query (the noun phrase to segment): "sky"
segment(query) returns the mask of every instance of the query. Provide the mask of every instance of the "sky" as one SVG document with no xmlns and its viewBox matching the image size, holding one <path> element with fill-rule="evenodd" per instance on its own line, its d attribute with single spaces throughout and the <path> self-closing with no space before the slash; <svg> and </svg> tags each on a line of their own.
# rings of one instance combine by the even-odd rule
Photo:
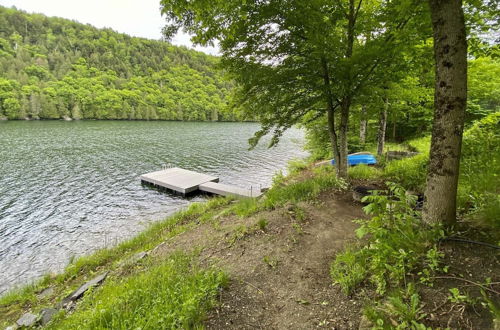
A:
<svg viewBox="0 0 500 330">
<path fill-rule="evenodd" d="M 0 0 L 0 5 L 7 7 L 15 6 L 17 8 L 32 13 L 40 13 L 50 16 L 55 16 L 75 20 L 81 23 L 88 23 L 99 28 L 108 27 L 116 31 L 128 34 L 134 36 L 157 40 L 161 38 L 161 29 L 165 24 L 165 20 L 161 17 L 160 10 L 159 0 Z M 209 54 L 218 55 L 217 49 L 213 47 L 194 47 L 190 41 L 189 36 L 181 32 L 171 41 L 175 45 L 182 45 L 202 51 Z"/>
</svg>

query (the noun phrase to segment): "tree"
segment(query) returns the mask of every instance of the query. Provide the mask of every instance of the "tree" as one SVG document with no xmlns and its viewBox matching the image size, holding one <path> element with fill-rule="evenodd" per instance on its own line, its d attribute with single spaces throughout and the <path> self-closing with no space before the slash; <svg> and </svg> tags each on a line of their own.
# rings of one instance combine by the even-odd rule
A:
<svg viewBox="0 0 500 330">
<path fill-rule="evenodd" d="M 238 92 L 240 103 L 252 114 L 257 114 L 263 128 L 249 141 L 253 146 L 267 133 L 274 134 L 270 145 L 276 144 L 285 130 L 309 116 L 313 118 L 326 117 L 332 152 L 336 161 L 338 176 L 347 177 L 347 136 L 349 125 L 350 109 L 363 86 L 377 83 L 376 76 L 390 65 L 400 50 L 402 28 L 415 16 L 420 14 L 420 7 L 415 8 L 410 1 L 390 2 L 351 0 L 332 1 L 324 0 L 303 1 L 299 0 L 265 1 L 229 1 L 207 2 L 203 0 L 186 1 L 180 0 L 161 0 L 162 10 L 169 21 L 164 33 L 170 38 L 180 27 L 195 35 L 193 41 L 204 44 L 219 40 L 223 56 L 222 63 L 239 86 Z"/>
<path fill-rule="evenodd" d="M 430 157 L 425 194 L 426 201 L 424 205 L 423 216 L 424 221 L 431 223 L 442 222 L 450 224 L 456 222 L 456 201 L 462 138 L 467 98 L 467 46 L 465 22 L 461 0 L 429 0 L 432 21 L 434 45 L 435 71 L 435 89 L 434 112 Z"/>
</svg>

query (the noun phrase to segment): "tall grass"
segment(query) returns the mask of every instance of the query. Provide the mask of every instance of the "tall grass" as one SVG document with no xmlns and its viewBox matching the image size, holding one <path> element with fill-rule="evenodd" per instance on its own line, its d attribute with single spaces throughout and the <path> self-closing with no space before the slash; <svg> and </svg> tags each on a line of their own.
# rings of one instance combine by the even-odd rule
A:
<svg viewBox="0 0 500 330">
<path fill-rule="evenodd" d="M 311 169 L 311 177 L 299 178 L 296 176 L 301 172 L 295 172 L 291 175 L 287 177 L 279 175 L 274 178 L 272 188 L 266 192 L 265 196 L 259 200 L 253 199 L 242 199 L 236 203 L 231 208 L 232 212 L 241 217 L 245 217 L 253 214 L 259 211 L 266 210 L 271 210 L 281 206 L 287 203 L 296 203 L 302 201 L 310 200 L 315 198 L 324 190 L 334 187 L 344 189 L 347 187 L 346 182 L 336 177 L 335 168 L 332 166 L 322 166 Z"/>
<path fill-rule="evenodd" d="M 464 133 L 462 152 L 462 158 L 459 181 L 458 200 L 458 207 L 462 213 L 469 213 L 473 219 L 496 228 L 500 228 L 500 133 L 500 113 L 493 113 L 477 122 Z"/>
<path fill-rule="evenodd" d="M 201 323 L 204 313 L 216 303 L 216 296 L 220 287 L 226 282 L 227 278 L 225 274 L 213 269 L 202 269 L 195 265 L 190 257 L 179 254 L 173 256 L 161 264 L 129 278 L 111 280 L 101 288 L 84 297 L 83 301 L 77 310 L 68 316 L 61 315 L 49 325 L 49 329 L 189 329 L 201 327 Z"/>
<path fill-rule="evenodd" d="M 359 164 L 348 169 L 348 173 L 349 177 L 354 179 L 369 180 L 374 180 L 380 178 L 382 175 L 382 171 L 378 168 L 373 166 L 369 166 L 365 164 Z"/>
</svg>

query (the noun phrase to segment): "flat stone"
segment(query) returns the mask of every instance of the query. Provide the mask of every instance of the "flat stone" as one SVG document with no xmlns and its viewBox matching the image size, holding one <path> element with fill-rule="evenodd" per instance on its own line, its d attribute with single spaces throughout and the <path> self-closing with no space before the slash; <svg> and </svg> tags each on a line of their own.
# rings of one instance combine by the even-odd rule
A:
<svg viewBox="0 0 500 330">
<path fill-rule="evenodd" d="M 107 276 L 109 272 L 105 272 L 105 273 L 100 275 L 89 281 L 80 287 L 65 298 L 63 300 L 59 305 L 58 307 L 63 307 L 67 305 L 71 302 L 73 302 L 77 300 L 83 296 L 85 292 L 89 290 L 91 288 L 99 285 L 104 281 Z"/>
<path fill-rule="evenodd" d="M 143 259 L 148 256 L 148 252 L 142 251 L 143 252 L 139 252 L 132 256 L 131 259 L 132 262 L 136 262 Z"/>
<path fill-rule="evenodd" d="M 373 325 L 368 319 L 365 315 L 362 315 L 360 321 L 360 323 L 358 329 L 361 330 L 369 330 L 373 328 Z"/>
<path fill-rule="evenodd" d="M 26 313 L 22 316 L 16 322 L 16 323 L 18 326 L 22 326 L 29 327 L 33 326 L 37 323 L 38 319 L 38 316 L 31 313 Z"/>
<path fill-rule="evenodd" d="M 51 321 L 54 316 L 54 315 L 58 313 L 58 310 L 53 308 L 43 308 L 40 314 L 41 316 L 41 325 L 45 325 Z"/>
<path fill-rule="evenodd" d="M 43 299 L 50 296 L 54 294 L 55 290 L 53 287 L 49 287 L 43 290 L 37 295 L 39 299 Z"/>
</svg>

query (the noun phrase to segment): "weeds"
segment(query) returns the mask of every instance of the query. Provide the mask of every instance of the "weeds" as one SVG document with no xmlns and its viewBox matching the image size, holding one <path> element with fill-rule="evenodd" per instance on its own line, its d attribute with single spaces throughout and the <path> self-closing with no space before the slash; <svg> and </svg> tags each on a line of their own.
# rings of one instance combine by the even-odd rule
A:
<svg viewBox="0 0 500 330">
<path fill-rule="evenodd" d="M 427 315 L 422 311 L 423 307 L 418 294 L 413 283 L 409 283 L 406 289 L 393 292 L 389 294 L 385 302 L 381 303 L 377 303 L 366 308 L 364 311 L 365 316 L 374 324 L 373 329 L 410 329 L 421 330 L 428 329 L 425 325 L 419 322 L 421 320 Z"/>
<path fill-rule="evenodd" d="M 312 170 L 312 177 L 304 180 L 295 180 L 293 176 L 286 178 L 279 174 L 273 179 L 273 186 L 262 199 L 243 199 L 239 200 L 231 207 L 231 211 L 239 217 L 246 217 L 264 210 L 271 210 L 289 203 L 294 204 L 301 201 L 311 200 L 317 197 L 323 191 L 329 188 L 335 187 L 341 189 L 345 189 L 348 185 L 341 179 L 337 178 L 334 167 L 321 166 Z"/>
<path fill-rule="evenodd" d="M 260 230 L 265 232 L 267 227 L 269 223 L 265 218 L 261 218 L 257 221 L 257 225 Z"/>
<path fill-rule="evenodd" d="M 267 264 L 270 268 L 275 269 L 277 267 L 278 263 L 278 259 L 273 257 L 267 256 L 267 255 L 263 257 L 263 262 Z"/>
<path fill-rule="evenodd" d="M 161 264 L 152 268 L 148 271 L 126 279 L 114 279 L 101 288 L 85 296 L 77 311 L 70 315 L 60 315 L 50 324 L 49 329 L 128 329 L 195 328 L 200 327 L 203 314 L 216 303 L 215 298 L 220 287 L 226 283 L 227 278 L 225 274 L 213 269 L 204 270 L 195 265 L 192 258 L 178 253 Z"/>
<path fill-rule="evenodd" d="M 427 254 L 433 249 L 437 251 L 436 240 L 444 234 L 439 228 L 427 228 L 420 222 L 418 212 L 414 210 L 415 197 L 406 194 L 404 189 L 397 185 L 388 182 L 389 192 L 374 192 L 374 195 L 365 197 L 364 201 L 371 202 L 364 209 L 366 213 L 372 215 L 371 220 L 356 220 L 361 225 L 356 231 L 359 238 L 367 237 L 367 244 L 358 250 L 348 250 L 336 256 L 331 266 L 331 275 L 334 282 L 339 284 L 345 293 L 350 294 L 355 287 L 365 280 L 376 287 L 377 293 L 384 294 L 389 286 L 396 287 L 406 282 L 406 274 L 418 267 L 426 268 L 429 275 L 436 270 L 442 255 L 437 253 Z"/>
</svg>

